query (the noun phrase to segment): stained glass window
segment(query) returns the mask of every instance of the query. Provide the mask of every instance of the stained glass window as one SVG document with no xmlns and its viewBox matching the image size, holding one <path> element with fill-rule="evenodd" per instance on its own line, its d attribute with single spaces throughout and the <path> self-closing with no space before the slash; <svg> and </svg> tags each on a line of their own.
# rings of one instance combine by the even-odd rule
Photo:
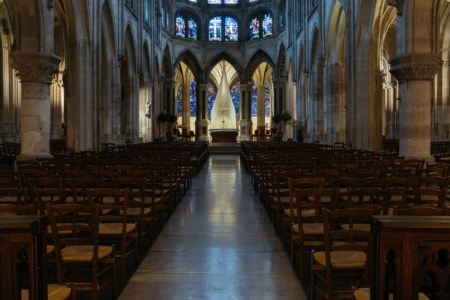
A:
<svg viewBox="0 0 450 300">
<path fill-rule="evenodd" d="M 240 90 L 239 85 L 238 83 L 237 83 L 232 87 L 231 92 L 231 96 L 235 109 L 237 119 L 240 116 L 239 111 Z"/>
<path fill-rule="evenodd" d="M 177 113 L 178 117 L 182 117 L 182 86 L 180 86 L 177 94 Z"/>
<path fill-rule="evenodd" d="M 196 83 L 195 79 L 194 79 L 191 85 L 190 90 L 190 116 L 192 117 L 196 117 Z"/>
<path fill-rule="evenodd" d="M 215 100 L 216 96 L 216 92 L 213 86 L 208 82 L 207 92 L 208 104 L 208 118 L 211 118 L 211 113 Z"/>
<path fill-rule="evenodd" d="M 162 8 L 161 11 L 161 16 L 162 14 L 161 20 L 164 27 L 164 8 Z"/>
<path fill-rule="evenodd" d="M 270 111 L 271 105 L 270 100 L 271 100 L 269 87 L 266 84 L 265 86 L 265 115 L 266 117 L 270 117 Z"/>
<path fill-rule="evenodd" d="M 222 17 L 220 16 L 218 16 L 212 19 L 211 20 L 209 26 L 209 41 L 221 41 L 222 39 Z"/>
<path fill-rule="evenodd" d="M 251 20 L 250 25 L 250 39 L 255 39 L 259 38 L 259 16 L 256 16 Z"/>
<path fill-rule="evenodd" d="M 191 39 L 197 40 L 197 23 L 193 17 L 191 16 L 189 16 L 188 29 L 188 37 Z"/>
<path fill-rule="evenodd" d="M 225 41 L 238 41 L 238 24 L 236 20 L 230 17 L 226 16 L 225 17 Z"/>
<path fill-rule="evenodd" d="M 257 117 L 257 89 L 254 80 L 252 80 L 252 84 L 251 99 L 251 111 L 252 117 Z"/>
<path fill-rule="evenodd" d="M 208 0 L 208 4 L 221 4 L 222 0 Z"/>
<path fill-rule="evenodd" d="M 178 14 L 176 19 L 176 23 L 175 34 L 176 36 L 185 37 L 185 19 L 183 14 Z"/>
<path fill-rule="evenodd" d="M 258 0 L 249 0 L 250 3 L 260 1 Z"/>
<path fill-rule="evenodd" d="M 283 19 L 283 12 L 281 12 L 280 15 L 280 28 L 281 30 L 284 26 Z"/>
<path fill-rule="evenodd" d="M 197 0 L 190 0 L 188 1 L 197 3 Z"/>
<path fill-rule="evenodd" d="M 263 32 L 263 37 L 265 37 L 273 35 L 273 20 L 270 14 L 264 14 L 263 23 L 263 28 L 262 26 Z"/>
</svg>

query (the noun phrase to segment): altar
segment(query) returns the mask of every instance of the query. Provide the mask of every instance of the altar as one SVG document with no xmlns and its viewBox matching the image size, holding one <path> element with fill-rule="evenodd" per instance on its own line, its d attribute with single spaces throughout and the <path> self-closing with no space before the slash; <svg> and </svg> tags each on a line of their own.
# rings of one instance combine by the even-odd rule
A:
<svg viewBox="0 0 450 300">
<path fill-rule="evenodd" d="M 235 129 L 210 129 L 210 134 L 212 138 L 212 143 L 237 143 L 237 139 L 239 132 L 239 130 Z"/>
<path fill-rule="evenodd" d="M 221 78 L 215 101 L 211 113 L 211 124 L 209 132 L 211 137 L 212 143 L 237 143 L 237 138 L 239 134 L 239 130 L 236 127 L 236 117 L 235 108 L 231 96 L 226 71 L 225 64 L 223 64 Z"/>
</svg>

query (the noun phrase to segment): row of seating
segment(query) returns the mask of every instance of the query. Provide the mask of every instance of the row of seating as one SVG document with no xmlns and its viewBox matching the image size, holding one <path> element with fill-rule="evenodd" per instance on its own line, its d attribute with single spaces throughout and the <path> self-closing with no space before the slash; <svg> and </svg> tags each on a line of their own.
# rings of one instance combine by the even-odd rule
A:
<svg viewBox="0 0 450 300">
<path fill-rule="evenodd" d="M 246 168 L 252 177 L 252 181 L 278 233 L 283 235 L 284 246 L 290 250 L 294 267 L 297 267 L 297 257 L 300 268 L 300 276 L 304 279 L 305 255 L 310 254 L 312 289 L 311 299 L 316 299 L 317 293 L 328 299 L 339 297 L 362 299 L 368 290 L 357 291 L 359 287 L 369 287 L 370 272 L 367 266 L 367 258 L 370 247 L 370 217 L 376 215 L 449 215 L 450 211 L 447 192 L 450 180 L 448 175 L 449 165 L 443 163 L 425 166 L 424 160 L 406 160 L 402 157 L 394 156 L 384 156 L 358 150 L 339 151 L 319 149 L 314 145 L 293 143 L 266 143 L 244 142 L 241 147 L 241 158 Z M 351 286 L 342 291 L 336 291 L 336 282 L 342 283 L 346 270 L 349 276 L 360 280 L 357 288 L 352 291 Z"/>
<path fill-rule="evenodd" d="M 121 276 L 123 280 L 126 276 L 127 258 L 132 258 L 137 267 L 139 256 L 143 254 L 146 237 L 151 245 L 157 229 L 162 230 L 163 220 L 169 218 L 182 196 L 189 187 L 193 176 L 205 163 L 208 153 L 204 143 L 163 143 L 154 143 L 130 145 L 127 150 L 107 153 L 86 152 L 70 155 L 61 155 L 51 160 L 46 159 L 30 162 L 17 162 L 17 171 L 5 166 L 0 166 L 0 208 L 1 214 L 47 215 L 51 224 L 46 228 L 49 239 L 47 250 L 47 262 L 53 278 L 49 281 L 56 283 L 52 288 L 74 284 L 74 291 L 87 290 L 92 292 L 92 299 L 97 299 L 99 291 L 109 286 L 111 290 L 112 298 L 117 298 L 115 270 L 117 258 L 121 258 Z"/>
</svg>

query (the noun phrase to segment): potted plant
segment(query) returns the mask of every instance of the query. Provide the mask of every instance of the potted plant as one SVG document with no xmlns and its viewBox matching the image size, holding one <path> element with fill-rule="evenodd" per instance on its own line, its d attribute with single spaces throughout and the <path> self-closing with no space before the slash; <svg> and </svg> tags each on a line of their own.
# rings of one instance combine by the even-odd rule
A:
<svg viewBox="0 0 450 300">
<path fill-rule="evenodd" d="M 280 114 L 275 114 L 272 118 L 272 122 L 276 125 L 283 120 L 282 115 Z"/>
<path fill-rule="evenodd" d="M 159 139 L 160 137 L 160 125 L 166 123 L 168 120 L 168 115 L 164 112 L 162 112 L 158 115 L 157 120 L 159 127 Z"/>
<path fill-rule="evenodd" d="M 281 114 L 281 118 L 284 123 L 285 123 L 289 122 L 292 118 L 291 114 L 289 113 L 291 112 L 285 111 L 284 110 Z"/>
</svg>

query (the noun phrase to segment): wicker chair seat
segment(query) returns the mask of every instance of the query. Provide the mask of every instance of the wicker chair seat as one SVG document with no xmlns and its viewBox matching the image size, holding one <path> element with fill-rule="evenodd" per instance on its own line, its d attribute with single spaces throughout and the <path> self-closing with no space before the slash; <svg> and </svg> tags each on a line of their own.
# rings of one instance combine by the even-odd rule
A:
<svg viewBox="0 0 450 300">
<path fill-rule="evenodd" d="M 334 251 L 330 253 L 331 263 L 331 267 L 336 269 L 355 268 L 364 268 L 366 263 L 367 256 L 364 252 L 356 251 Z M 326 267 L 326 256 L 325 252 L 314 252 L 314 258 L 315 262 L 325 267 Z"/>
</svg>

